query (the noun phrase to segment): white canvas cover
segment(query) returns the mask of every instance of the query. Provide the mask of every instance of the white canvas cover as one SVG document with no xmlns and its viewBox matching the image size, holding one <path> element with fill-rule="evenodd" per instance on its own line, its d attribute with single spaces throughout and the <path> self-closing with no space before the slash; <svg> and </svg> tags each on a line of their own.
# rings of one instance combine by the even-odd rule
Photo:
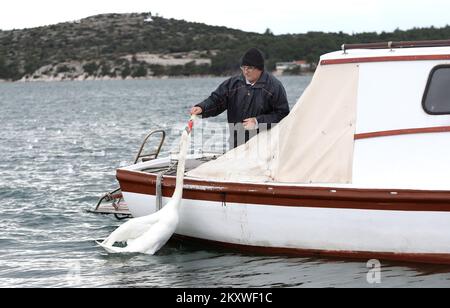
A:
<svg viewBox="0 0 450 308">
<path fill-rule="evenodd" d="M 307 183 L 351 183 L 352 179 L 353 149 L 356 118 L 356 109 L 358 82 L 358 64 L 340 64 L 336 65 L 319 66 L 311 82 L 288 116 L 272 129 L 261 133 L 244 144 L 213 161 L 206 163 L 187 173 L 188 176 L 205 179 L 238 182 L 284 182 Z"/>
</svg>

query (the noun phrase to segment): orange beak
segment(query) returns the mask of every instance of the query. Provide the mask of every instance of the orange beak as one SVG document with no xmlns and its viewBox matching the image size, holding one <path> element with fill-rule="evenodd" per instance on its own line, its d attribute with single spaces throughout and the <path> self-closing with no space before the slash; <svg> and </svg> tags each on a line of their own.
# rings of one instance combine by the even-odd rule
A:
<svg viewBox="0 0 450 308">
<path fill-rule="evenodd" d="M 191 133 L 194 123 L 193 120 L 189 120 L 188 123 L 187 128 L 187 132 L 190 133 Z"/>
</svg>

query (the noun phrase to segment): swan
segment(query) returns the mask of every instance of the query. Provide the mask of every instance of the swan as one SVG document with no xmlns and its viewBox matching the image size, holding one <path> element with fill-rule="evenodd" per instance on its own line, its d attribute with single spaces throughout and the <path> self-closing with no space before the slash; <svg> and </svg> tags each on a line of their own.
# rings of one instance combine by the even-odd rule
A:
<svg viewBox="0 0 450 308">
<path fill-rule="evenodd" d="M 195 116 L 191 116 L 188 125 L 182 134 L 180 144 L 180 151 L 178 159 L 177 173 L 175 190 L 170 201 L 160 210 L 152 214 L 141 217 L 131 219 L 112 232 L 103 242 L 97 242 L 97 244 L 104 248 L 108 253 L 137 253 L 154 254 L 167 242 L 175 231 L 179 221 L 179 208 L 182 200 L 184 177 L 186 156 L 188 147 L 190 143 L 190 133 L 191 133 Z M 113 246 L 115 242 L 127 242 L 127 246 L 123 247 L 119 247 Z"/>
</svg>

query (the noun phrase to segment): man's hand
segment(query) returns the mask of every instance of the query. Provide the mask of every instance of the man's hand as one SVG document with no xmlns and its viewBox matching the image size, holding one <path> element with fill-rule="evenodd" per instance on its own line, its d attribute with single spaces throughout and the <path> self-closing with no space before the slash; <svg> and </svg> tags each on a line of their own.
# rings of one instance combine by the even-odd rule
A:
<svg viewBox="0 0 450 308">
<path fill-rule="evenodd" d="M 249 130 L 256 129 L 257 122 L 256 118 L 248 118 L 243 121 L 243 125 L 246 130 Z"/>
<path fill-rule="evenodd" d="M 195 106 L 191 108 L 190 113 L 192 115 L 200 115 L 202 112 L 203 111 L 201 107 Z"/>
</svg>

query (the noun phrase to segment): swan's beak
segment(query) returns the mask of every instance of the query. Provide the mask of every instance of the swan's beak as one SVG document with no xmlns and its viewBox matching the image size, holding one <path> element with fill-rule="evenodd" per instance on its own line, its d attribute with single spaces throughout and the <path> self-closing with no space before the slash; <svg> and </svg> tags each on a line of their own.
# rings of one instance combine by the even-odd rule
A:
<svg viewBox="0 0 450 308">
<path fill-rule="evenodd" d="M 188 134 L 191 133 L 191 132 L 193 128 L 194 123 L 195 115 L 192 115 L 189 121 L 188 122 L 188 126 L 187 124 L 186 130 Z"/>
</svg>

